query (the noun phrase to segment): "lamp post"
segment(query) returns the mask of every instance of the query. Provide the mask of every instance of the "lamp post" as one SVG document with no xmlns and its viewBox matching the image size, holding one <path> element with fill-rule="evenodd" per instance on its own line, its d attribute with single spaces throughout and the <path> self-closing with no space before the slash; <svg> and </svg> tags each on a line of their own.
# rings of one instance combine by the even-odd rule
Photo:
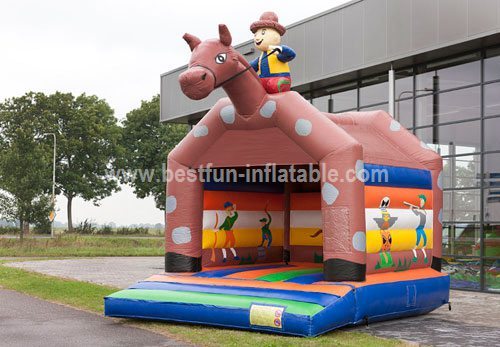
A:
<svg viewBox="0 0 500 347">
<path fill-rule="evenodd" d="M 397 115 L 396 119 L 399 123 L 400 119 L 400 100 L 403 94 L 413 94 L 413 91 L 407 90 L 409 91 L 403 91 L 398 95 L 397 102 Z M 416 89 L 415 92 L 431 92 L 434 90 L 430 88 L 425 88 L 423 89 Z"/>
<path fill-rule="evenodd" d="M 53 136 L 53 164 L 52 185 L 52 213 L 54 213 L 54 215 L 51 221 L 51 237 L 54 237 L 54 230 L 55 210 L 55 184 L 56 164 L 56 151 L 57 145 L 56 134 L 54 133 L 45 133 L 44 136 Z"/>
</svg>

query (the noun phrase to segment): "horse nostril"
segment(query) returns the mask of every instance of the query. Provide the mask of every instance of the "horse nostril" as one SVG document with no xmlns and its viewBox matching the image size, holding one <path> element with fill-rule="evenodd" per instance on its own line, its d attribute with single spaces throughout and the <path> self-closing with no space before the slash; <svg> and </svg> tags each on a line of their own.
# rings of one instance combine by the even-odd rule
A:
<svg viewBox="0 0 500 347">
<path fill-rule="evenodd" d="M 205 80 L 207 75 L 208 74 L 204 73 L 203 74 L 201 77 L 202 80 Z"/>
</svg>

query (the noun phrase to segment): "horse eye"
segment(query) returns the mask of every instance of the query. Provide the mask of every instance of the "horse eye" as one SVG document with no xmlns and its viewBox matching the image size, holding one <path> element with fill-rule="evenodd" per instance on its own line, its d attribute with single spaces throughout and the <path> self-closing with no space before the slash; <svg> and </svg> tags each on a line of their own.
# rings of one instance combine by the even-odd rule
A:
<svg viewBox="0 0 500 347">
<path fill-rule="evenodd" d="M 221 64 L 225 62 L 226 60 L 226 53 L 222 53 L 218 54 L 215 58 L 215 60 L 217 64 Z"/>
</svg>

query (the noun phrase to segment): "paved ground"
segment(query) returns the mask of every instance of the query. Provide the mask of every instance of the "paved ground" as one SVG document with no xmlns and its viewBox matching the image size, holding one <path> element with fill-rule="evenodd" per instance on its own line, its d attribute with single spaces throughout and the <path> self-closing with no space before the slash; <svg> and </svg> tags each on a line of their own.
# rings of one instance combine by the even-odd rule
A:
<svg viewBox="0 0 500 347">
<path fill-rule="evenodd" d="M 114 320 L 60 305 L 51 303 L 18 293 L 12 291 L 0 289 L 0 346 L 49 346 L 53 347 L 80 346 L 164 346 L 181 346 L 180 342 L 168 338 L 162 335 L 121 324 Z"/>
<path fill-rule="evenodd" d="M 500 337 L 500 295 L 458 291 L 451 291 L 452 312 L 448 310 L 448 306 L 444 306 L 428 315 L 404 319 L 371 324 L 367 326 L 351 328 L 358 331 L 366 331 L 372 334 L 383 337 L 397 338 L 425 345 L 446 346 L 485 346 L 490 347 L 499 345 Z M 153 274 L 163 271 L 164 257 L 113 257 L 111 258 L 90 258 L 59 260 L 30 261 L 13 263 L 7 265 L 52 275 L 114 286 L 124 288 Z"/>
<path fill-rule="evenodd" d="M 99 258 L 87 258 L 75 259 L 26 261 L 15 263 L 9 263 L 7 265 L 51 275 L 101 284 L 109 285 L 120 288 L 125 288 L 133 284 L 150 276 L 164 271 L 164 257 L 103 257 Z"/>
<path fill-rule="evenodd" d="M 500 295 L 459 291 L 451 290 L 450 301 L 452 305 L 451 312 L 446 305 L 426 315 L 399 320 L 387 321 L 374 324 L 359 329 L 364 330 L 378 336 L 385 337 L 397 338 L 426 345 L 441 346 L 482 346 L 491 347 L 500 345 Z"/>
</svg>

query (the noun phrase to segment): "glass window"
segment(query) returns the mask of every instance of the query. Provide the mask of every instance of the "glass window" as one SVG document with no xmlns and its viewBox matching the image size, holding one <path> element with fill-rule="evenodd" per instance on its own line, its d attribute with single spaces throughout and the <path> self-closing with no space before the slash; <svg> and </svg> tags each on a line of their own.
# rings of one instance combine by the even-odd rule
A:
<svg viewBox="0 0 500 347">
<path fill-rule="evenodd" d="M 484 217 L 485 221 L 496 221 L 500 222 L 500 153 L 484 154 L 484 175 L 485 179 L 484 184 L 485 189 L 484 194 L 485 203 L 484 206 Z"/>
<path fill-rule="evenodd" d="M 382 110 L 386 112 L 388 112 L 388 103 L 383 104 L 374 106 L 364 107 L 365 108 L 360 108 L 360 111 L 369 111 Z"/>
<path fill-rule="evenodd" d="M 500 115 L 500 83 L 494 83 L 492 84 L 486 84 L 484 87 L 484 94 L 485 112 L 485 116 L 494 115 Z"/>
<path fill-rule="evenodd" d="M 473 222 L 480 221 L 480 189 L 472 189 L 470 190 L 450 190 L 444 191 L 443 196 L 444 199 L 443 204 L 443 220 L 453 222 Z"/>
<path fill-rule="evenodd" d="M 480 83 L 480 59 L 472 62 L 455 66 L 450 67 L 438 70 L 439 80 L 439 90 L 443 90 L 465 86 L 476 83 Z"/>
<path fill-rule="evenodd" d="M 370 105 L 379 103 L 388 102 L 388 88 L 387 75 L 382 76 L 376 77 L 371 79 L 362 81 L 363 87 L 360 88 L 360 106 Z"/>
<path fill-rule="evenodd" d="M 398 71 L 396 72 L 395 91 L 395 95 L 396 99 L 402 98 L 402 99 L 414 96 L 413 95 L 413 73 L 412 69 L 408 69 L 410 70 Z"/>
<path fill-rule="evenodd" d="M 485 138 L 484 140 L 485 146 L 485 150 L 490 151 L 496 150 L 500 150 L 500 117 L 496 118 L 486 119 L 484 121 L 484 134 Z M 499 171 L 500 173 L 500 168 Z"/>
<path fill-rule="evenodd" d="M 421 126 L 441 123 L 481 117 L 480 116 L 480 86 L 447 92 L 416 98 L 416 126 Z M 436 100 L 438 104 L 437 117 L 433 120 L 433 107 Z"/>
<path fill-rule="evenodd" d="M 357 108 L 357 91 L 358 90 L 355 89 L 342 92 L 332 95 L 333 99 L 333 104 L 334 112 L 344 111 L 345 110 Z"/>
<path fill-rule="evenodd" d="M 323 96 L 312 99 L 312 103 L 319 111 L 324 112 L 328 112 L 328 99 L 331 97 L 328 95 L 324 95 L 326 96 Z"/>
<path fill-rule="evenodd" d="M 493 224 L 485 224 L 483 228 L 484 228 L 484 234 L 485 256 L 489 257 L 493 257 L 500 258 L 500 224 L 497 223 Z"/>
<path fill-rule="evenodd" d="M 488 57 L 484 61 L 484 81 L 488 81 L 500 79 L 500 48 L 496 48 L 487 52 Z"/>
<path fill-rule="evenodd" d="M 433 87 L 433 80 L 436 75 L 437 77 L 437 72 L 435 71 L 431 71 L 427 72 L 416 75 L 416 89 L 421 90 L 427 90 L 431 92 L 434 90 Z"/>
<path fill-rule="evenodd" d="M 480 82 L 480 61 L 476 59 L 476 61 L 427 72 L 417 75 L 416 80 L 417 89 L 429 89 L 433 90 L 436 89 L 441 91 L 449 89 L 456 88 L 478 83 Z M 427 65 L 432 67 L 432 64 Z"/>
<path fill-rule="evenodd" d="M 470 154 L 468 153 L 479 152 L 480 148 L 480 121 L 473 121 L 471 122 L 466 122 L 441 126 L 421 128 L 416 130 L 416 134 L 422 141 L 441 155 Z"/>
<path fill-rule="evenodd" d="M 484 210 L 484 220 L 488 222 L 500 222 L 500 186 L 495 187 L 490 187 L 484 190 L 484 197 L 485 201 Z"/>
<path fill-rule="evenodd" d="M 480 224 L 470 223 L 472 224 L 451 224 L 445 223 L 443 226 L 443 253 L 449 255 L 476 256 L 480 256 Z"/>
<path fill-rule="evenodd" d="M 462 156 L 447 158 L 443 158 L 443 188 L 465 188 L 480 187 L 480 155 L 468 155 L 466 156 Z"/>
<path fill-rule="evenodd" d="M 486 290 L 497 292 L 500 292 L 500 259 L 486 259 L 484 263 L 485 287 Z"/>
<path fill-rule="evenodd" d="M 412 128 L 413 126 L 413 99 L 410 99 L 406 100 L 396 101 L 395 106 L 396 117 L 403 126 L 407 128 Z"/>
<path fill-rule="evenodd" d="M 443 272 L 449 273 L 451 282 L 450 285 L 452 289 L 457 289 L 480 290 L 480 264 L 481 266 L 480 258 L 475 258 L 456 256 L 451 257 L 445 257 L 443 260 Z"/>
</svg>

